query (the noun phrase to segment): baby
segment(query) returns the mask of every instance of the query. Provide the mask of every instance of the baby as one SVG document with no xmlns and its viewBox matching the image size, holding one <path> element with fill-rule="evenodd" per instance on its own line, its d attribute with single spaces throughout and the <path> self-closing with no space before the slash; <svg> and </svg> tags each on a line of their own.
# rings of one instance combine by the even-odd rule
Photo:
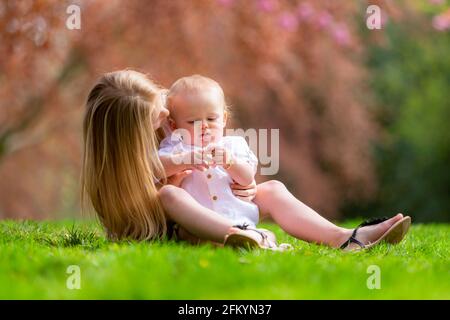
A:
<svg viewBox="0 0 450 320">
<path fill-rule="evenodd" d="M 244 201 L 233 195 L 230 185 L 233 181 L 244 186 L 252 183 L 258 164 L 258 160 L 243 137 L 237 136 L 223 136 L 228 116 L 228 109 L 225 102 L 223 90 L 217 82 L 209 78 L 198 75 L 180 78 L 173 84 L 168 93 L 167 100 L 167 106 L 170 112 L 168 123 L 171 132 L 160 144 L 159 156 L 168 176 L 184 170 L 194 169 L 192 173 L 183 180 L 181 187 L 202 205 L 222 215 L 232 221 L 236 225 L 247 225 L 254 228 L 259 221 L 259 209 L 253 202 Z"/>
</svg>

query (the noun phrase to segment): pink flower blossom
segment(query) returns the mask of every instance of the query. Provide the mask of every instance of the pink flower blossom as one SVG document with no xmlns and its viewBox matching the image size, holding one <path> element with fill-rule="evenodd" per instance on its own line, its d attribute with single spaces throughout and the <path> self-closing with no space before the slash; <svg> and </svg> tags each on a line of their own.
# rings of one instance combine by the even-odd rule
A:
<svg viewBox="0 0 450 320">
<path fill-rule="evenodd" d="M 270 12 L 276 9 L 277 4 L 275 0 L 259 0 L 257 5 L 260 10 L 266 12 Z"/>
<path fill-rule="evenodd" d="M 317 18 L 317 23 L 321 28 L 325 28 L 329 27 L 332 23 L 333 22 L 333 18 L 328 12 L 324 11 L 325 12 L 321 12 Z"/>
<path fill-rule="evenodd" d="M 381 13 L 381 27 L 384 28 L 387 24 L 389 20 L 388 14 L 382 10 Z"/>
<path fill-rule="evenodd" d="M 314 9 L 309 3 L 305 2 L 303 3 L 302 3 L 298 6 L 297 11 L 298 17 L 302 20 L 308 21 L 314 14 Z"/>
<path fill-rule="evenodd" d="M 432 21 L 432 25 L 436 30 L 441 31 L 445 31 L 450 29 L 450 14 L 441 14 L 436 16 L 435 16 Z"/>
<path fill-rule="evenodd" d="M 235 0 L 217 0 L 218 3 L 223 6 L 228 7 L 234 4 Z"/>
<path fill-rule="evenodd" d="M 351 40 L 349 31 L 347 27 L 343 24 L 337 24 L 331 28 L 331 32 L 334 39 L 340 46 L 346 46 L 350 44 L 350 40 Z"/>
<path fill-rule="evenodd" d="M 298 22 L 297 17 L 293 14 L 289 12 L 285 12 L 281 14 L 279 22 L 281 27 L 289 31 L 294 31 L 296 30 L 298 26 Z"/>
<path fill-rule="evenodd" d="M 439 5 L 440 5 L 444 3 L 444 0 L 430 0 L 428 1 L 430 4 Z"/>
</svg>

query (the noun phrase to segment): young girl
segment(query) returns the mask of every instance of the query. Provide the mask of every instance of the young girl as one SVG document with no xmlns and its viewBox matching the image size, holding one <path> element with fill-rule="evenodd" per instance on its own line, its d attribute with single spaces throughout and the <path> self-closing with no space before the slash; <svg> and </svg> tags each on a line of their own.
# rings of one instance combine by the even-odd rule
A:
<svg viewBox="0 0 450 320">
<path fill-rule="evenodd" d="M 225 235 L 233 231 L 232 222 L 211 211 L 205 211 L 183 190 L 173 186 L 160 187 L 154 183 L 166 175 L 158 156 L 158 130 L 169 113 L 164 106 L 163 94 L 165 90 L 154 83 L 143 74 L 132 70 L 122 70 L 102 75 L 89 93 L 83 122 L 84 152 L 81 182 L 82 192 L 81 196 L 83 207 L 88 201 L 92 205 L 106 231 L 108 238 L 113 239 L 129 238 L 139 240 L 148 240 L 161 238 L 169 232 L 173 221 L 182 227 L 180 231 L 185 231 L 202 239 L 223 242 Z M 253 187 L 242 187 L 232 186 L 237 194 L 245 199 L 243 192 L 251 192 Z M 177 184 L 187 173 L 173 174 L 167 181 Z M 169 203 L 182 205 L 181 207 L 164 209 L 163 204 L 168 207 Z M 171 200 L 173 196 L 181 202 Z M 183 206 L 183 200 L 189 204 Z"/>
<path fill-rule="evenodd" d="M 84 153 L 82 173 L 82 199 L 88 197 L 106 230 L 108 237 L 112 239 L 130 238 L 140 240 L 149 240 L 163 237 L 172 221 L 180 225 L 182 230 L 200 239 L 223 243 L 225 239 L 243 239 L 242 243 L 251 242 L 263 246 L 267 246 L 259 233 L 234 227 L 231 220 L 201 205 L 186 191 L 173 185 L 168 185 L 158 188 L 155 182 L 166 175 L 158 155 L 158 140 L 156 131 L 169 113 L 164 105 L 163 90 L 142 74 L 131 70 L 126 70 L 104 74 L 95 84 L 88 97 L 84 122 Z M 275 181 L 268 181 L 257 186 L 256 196 L 253 200 L 258 207 L 262 216 L 270 215 L 285 231 L 297 238 L 334 247 L 346 246 L 348 248 L 370 246 L 384 240 L 395 243 L 401 240 L 409 227 L 410 219 L 399 214 L 390 219 L 374 224 L 352 230 L 339 227 L 325 219 L 298 200 L 286 190 L 282 183 Z M 252 198 L 253 187 L 232 184 L 234 194 L 248 200 Z M 174 183 L 189 174 L 189 170 L 169 177 Z"/>
</svg>

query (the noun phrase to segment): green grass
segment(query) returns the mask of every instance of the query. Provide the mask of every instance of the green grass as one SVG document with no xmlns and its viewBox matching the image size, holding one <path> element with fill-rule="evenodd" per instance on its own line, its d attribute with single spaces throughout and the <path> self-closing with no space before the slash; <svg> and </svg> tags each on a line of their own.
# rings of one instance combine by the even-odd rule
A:
<svg viewBox="0 0 450 320">
<path fill-rule="evenodd" d="M 395 246 L 381 245 L 369 251 L 349 253 L 303 242 L 286 235 L 276 226 L 268 224 L 263 226 L 277 233 L 279 241 L 292 243 L 295 247 L 295 251 L 282 253 L 265 251 L 234 251 L 228 248 L 214 248 L 208 245 L 196 247 L 172 242 L 144 243 L 113 243 L 106 240 L 100 227 L 94 222 L 63 222 L 1 221 L 0 226 L 0 299 L 238 299 L 446 299 L 450 299 L 450 241 L 448 224 L 414 225 L 403 242 Z M 66 287 L 67 269 L 69 265 L 79 265 L 81 272 L 81 289 L 71 291 Z M 371 265 L 378 265 L 381 271 L 381 289 L 368 290 L 366 283 L 368 277 L 367 268 Z M 353 222 L 345 225 L 350 226 L 357 224 Z"/>
</svg>

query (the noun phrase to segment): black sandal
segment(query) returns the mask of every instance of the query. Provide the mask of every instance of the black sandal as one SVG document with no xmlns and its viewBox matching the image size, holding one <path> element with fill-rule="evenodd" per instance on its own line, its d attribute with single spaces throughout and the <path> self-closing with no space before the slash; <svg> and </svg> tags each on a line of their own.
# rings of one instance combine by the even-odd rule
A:
<svg viewBox="0 0 450 320">
<path fill-rule="evenodd" d="M 343 243 L 339 248 L 343 250 L 347 248 L 351 243 L 356 243 L 360 248 L 358 249 L 366 249 L 370 248 L 374 246 L 383 240 L 389 243 L 397 243 L 401 241 L 407 232 L 411 223 L 411 218 L 408 216 L 406 216 L 391 226 L 380 238 L 373 242 L 367 245 L 365 245 L 355 238 L 358 230 L 359 229 L 366 226 L 375 225 L 388 220 L 388 217 L 375 218 L 371 218 L 365 221 L 356 227 L 351 235 L 348 240 Z"/>
</svg>

